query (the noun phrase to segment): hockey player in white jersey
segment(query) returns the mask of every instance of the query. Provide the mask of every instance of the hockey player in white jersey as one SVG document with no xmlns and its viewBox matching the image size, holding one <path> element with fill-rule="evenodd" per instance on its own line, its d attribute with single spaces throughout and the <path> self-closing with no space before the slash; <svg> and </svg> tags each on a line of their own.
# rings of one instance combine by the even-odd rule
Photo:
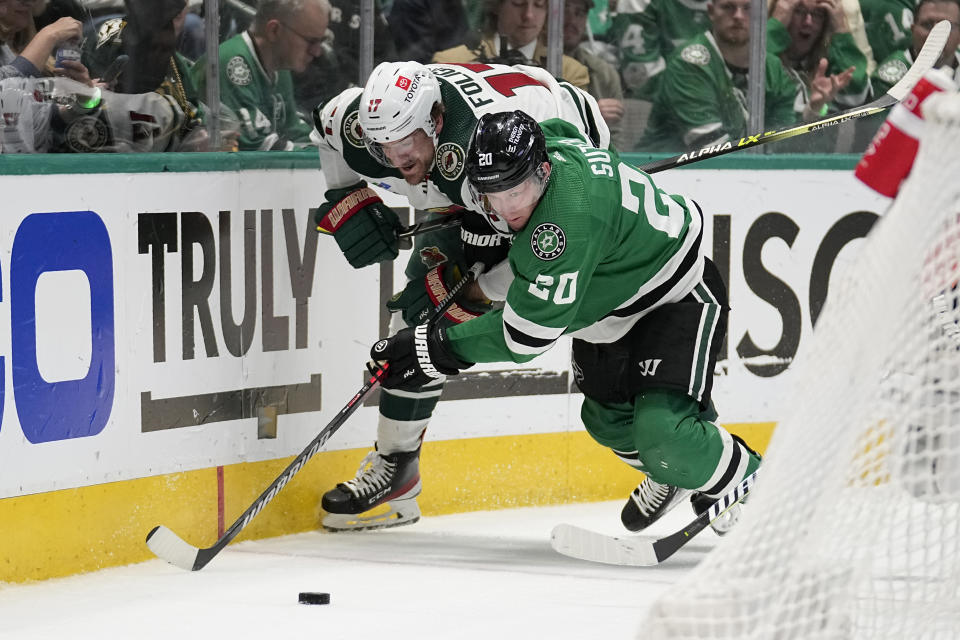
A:
<svg viewBox="0 0 960 640">
<path fill-rule="evenodd" d="M 321 163 L 328 190 L 316 214 L 317 229 L 332 233 L 351 266 L 358 268 L 398 257 L 398 217 L 369 186 L 373 185 L 404 195 L 415 209 L 466 209 L 461 227 L 420 235 L 406 269 L 408 285 L 387 304 L 393 315 L 391 332 L 416 323 L 438 299 L 437 290 L 448 289 L 466 267 L 480 259 L 489 267 L 479 280 L 480 289 L 492 299 L 503 299 L 512 276 L 504 259 L 510 244 L 510 232 L 504 221 L 482 215 L 482 206 L 473 199 L 464 172 L 467 146 L 480 116 L 490 112 L 520 109 L 539 121 L 560 117 L 574 125 L 595 146 L 607 148 L 611 137 L 594 98 L 537 67 L 488 64 L 424 64 L 405 62 L 379 64 L 363 88 L 350 88 L 317 109 L 314 115 Z M 416 499 L 420 492 L 419 455 L 422 438 L 445 381 L 441 379 L 416 391 L 382 390 L 376 447 L 364 460 L 355 476 L 323 494 L 324 526 L 331 530 L 382 528 L 415 522 L 420 517 Z M 443 321 L 458 324 L 490 309 L 490 300 L 470 300 L 452 306 Z M 373 517 L 359 515 L 387 502 L 390 509 Z"/>
</svg>

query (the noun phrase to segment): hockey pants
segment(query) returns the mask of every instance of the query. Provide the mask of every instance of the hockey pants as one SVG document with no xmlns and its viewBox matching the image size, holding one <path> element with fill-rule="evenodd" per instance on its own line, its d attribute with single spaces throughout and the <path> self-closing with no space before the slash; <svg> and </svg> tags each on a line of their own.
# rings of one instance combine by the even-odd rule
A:
<svg viewBox="0 0 960 640">
<path fill-rule="evenodd" d="M 630 403 L 606 404 L 586 397 L 581 410 L 581 416 L 588 432 L 598 443 L 609 448 L 626 463 L 642 471 L 657 482 L 703 492 L 717 497 L 730 490 L 760 465 L 760 458 L 731 436 L 724 428 L 713 423 L 717 415 L 710 409 L 702 412 L 697 401 L 681 392 L 667 389 L 649 389 L 638 393 Z"/>
</svg>

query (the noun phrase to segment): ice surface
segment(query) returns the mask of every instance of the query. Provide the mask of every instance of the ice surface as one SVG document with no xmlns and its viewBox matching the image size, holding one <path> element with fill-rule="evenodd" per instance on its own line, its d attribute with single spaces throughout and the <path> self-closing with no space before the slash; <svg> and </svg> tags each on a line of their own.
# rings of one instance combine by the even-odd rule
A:
<svg viewBox="0 0 960 640">
<path fill-rule="evenodd" d="M 199 572 L 187 572 L 159 560 L 33 584 L 0 586 L 0 638 L 22 640 L 75 640 L 232 638 L 257 639 L 283 637 L 425 639 L 511 639 L 515 638 L 586 639 L 635 638 L 650 601 L 702 559 L 718 539 L 710 531 L 705 532 L 661 567 L 650 568 L 617 567 L 586 563 L 561 556 L 550 549 L 549 534 L 553 525 L 565 521 L 620 535 L 619 502 L 503 510 L 423 518 L 418 524 L 392 530 L 330 534 L 317 532 L 232 544 Z M 668 533 L 694 517 L 684 504 L 655 526 L 653 533 Z M 330 592 L 330 605 L 301 605 L 296 601 L 300 591 Z"/>
</svg>

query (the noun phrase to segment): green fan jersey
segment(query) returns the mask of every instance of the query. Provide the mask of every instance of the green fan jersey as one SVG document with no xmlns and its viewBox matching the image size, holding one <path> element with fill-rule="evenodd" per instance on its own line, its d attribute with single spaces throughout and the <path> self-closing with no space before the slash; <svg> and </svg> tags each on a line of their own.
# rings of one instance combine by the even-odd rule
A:
<svg viewBox="0 0 960 640">
<path fill-rule="evenodd" d="M 543 69 L 533 67 L 470 63 L 427 65 L 439 81 L 444 110 L 443 125 L 437 138 L 435 163 L 425 183 L 409 186 L 397 169 L 379 164 L 365 147 L 359 117 L 362 88 L 348 89 L 322 107 L 317 120 L 323 140 L 319 144 L 321 164 L 329 189 L 351 186 L 361 180 L 406 196 L 415 208 L 428 209 L 459 205 L 478 212 L 483 210 L 469 192 L 464 173 L 466 153 L 478 120 L 484 113 L 520 110 L 539 121 L 560 117 L 572 123 L 580 133 L 590 137 L 596 146 L 609 147 L 610 133 L 599 112 L 595 98 L 565 82 L 559 82 Z"/>
<path fill-rule="evenodd" d="M 658 90 L 661 76 L 666 66 L 666 58 L 682 43 L 710 28 L 710 21 L 706 11 L 708 0 L 620 0 L 607 39 L 617 44 L 621 57 L 620 66 L 627 97 L 652 101 Z"/>
<path fill-rule="evenodd" d="M 911 27 L 913 23 L 915 4 L 914 0 L 859 0 L 867 38 L 878 65 L 895 52 L 910 47 L 912 43 Z M 875 96 L 883 92 L 874 92 Z"/>
<path fill-rule="evenodd" d="M 283 70 L 269 75 L 261 64 L 255 52 L 255 47 L 248 33 L 244 32 L 225 41 L 219 46 L 220 84 L 221 103 L 235 112 L 240 121 L 239 150 L 250 150 L 293 149 L 296 142 L 303 144 L 310 142 L 311 126 L 298 115 L 294 98 L 291 72 Z M 200 93 L 204 95 L 206 83 L 204 57 L 193 66 L 192 75 Z"/>
<path fill-rule="evenodd" d="M 644 151 L 674 152 L 730 143 L 747 134 L 748 113 L 746 106 L 747 79 L 745 70 L 731 69 L 724 60 L 710 31 L 697 36 L 671 56 L 640 147 Z M 795 124 L 796 84 L 777 57 L 766 56 L 765 128 L 769 130 Z"/>
<path fill-rule="evenodd" d="M 552 168 L 546 190 L 524 229 L 516 234 L 507 258 L 514 277 L 507 293 L 505 307 L 446 330 L 454 355 L 468 362 L 527 361 L 547 350 L 565 333 L 589 342 L 606 343 L 620 339 L 643 315 L 664 304 L 679 301 L 701 280 L 704 264 L 702 249 L 703 217 L 697 205 L 683 196 L 666 194 L 647 174 L 621 161 L 616 151 L 592 148 L 566 123 L 554 119 L 542 125 L 547 138 L 547 152 Z"/>
<path fill-rule="evenodd" d="M 904 77 L 914 62 L 914 57 L 909 48 L 901 51 L 894 52 L 879 64 L 871 80 L 875 96 L 880 96 L 887 92 L 891 87 Z M 960 49 L 953 54 L 956 61 L 952 67 L 942 67 L 943 70 L 951 74 L 956 82 L 960 79 L 960 73 L 956 70 L 960 69 Z"/>
<path fill-rule="evenodd" d="M 874 95 L 879 97 L 885 93 L 905 75 L 913 63 L 913 55 L 909 49 L 894 52 L 880 62 L 871 79 Z"/>
<path fill-rule="evenodd" d="M 839 74 L 851 66 L 855 69 L 847 86 L 837 92 L 834 102 L 841 107 L 848 108 L 862 105 L 866 100 L 869 88 L 867 73 L 867 57 L 857 46 L 850 32 L 832 33 L 826 53 L 828 62 L 827 75 Z M 780 57 L 790 47 L 791 37 L 786 27 L 778 19 L 770 18 L 767 23 L 767 55 Z M 814 74 L 797 68 L 787 70 L 795 79 L 797 90 L 797 111 L 801 112 L 809 101 L 808 78 Z"/>
</svg>

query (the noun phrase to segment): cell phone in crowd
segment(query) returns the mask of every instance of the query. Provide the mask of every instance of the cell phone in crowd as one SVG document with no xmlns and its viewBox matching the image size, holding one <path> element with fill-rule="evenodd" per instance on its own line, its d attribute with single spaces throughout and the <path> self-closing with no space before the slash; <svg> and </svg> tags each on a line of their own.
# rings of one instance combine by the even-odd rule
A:
<svg viewBox="0 0 960 640">
<path fill-rule="evenodd" d="M 100 81 L 110 87 L 114 84 L 129 60 L 129 56 L 125 54 L 121 54 L 116 57 L 104 73 Z"/>
</svg>

